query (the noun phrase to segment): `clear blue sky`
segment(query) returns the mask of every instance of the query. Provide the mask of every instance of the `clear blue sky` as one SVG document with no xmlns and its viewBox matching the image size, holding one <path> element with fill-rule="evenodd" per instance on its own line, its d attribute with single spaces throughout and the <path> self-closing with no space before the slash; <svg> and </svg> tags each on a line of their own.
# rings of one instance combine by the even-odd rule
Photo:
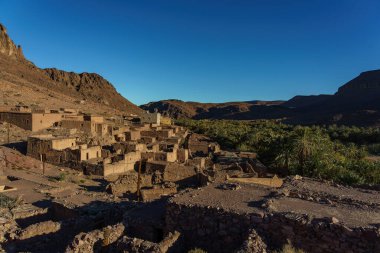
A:
<svg viewBox="0 0 380 253">
<path fill-rule="evenodd" d="M 248 1 L 232 0 L 228 1 L 186 0 L 85 1 L 71 0 L 58 1 L 26 0 L 0 0 L 0 22 L 4 24 L 15 42 L 22 45 L 26 57 L 40 67 L 54 67 L 69 71 L 99 73 L 115 85 L 119 92 L 134 103 L 141 104 L 150 101 L 173 98 L 192 101 L 211 102 L 288 99 L 297 94 L 334 93 L 338 87 L 363 71 L 380 68 L 380 0 L 255 0 Z"/>
</svg>

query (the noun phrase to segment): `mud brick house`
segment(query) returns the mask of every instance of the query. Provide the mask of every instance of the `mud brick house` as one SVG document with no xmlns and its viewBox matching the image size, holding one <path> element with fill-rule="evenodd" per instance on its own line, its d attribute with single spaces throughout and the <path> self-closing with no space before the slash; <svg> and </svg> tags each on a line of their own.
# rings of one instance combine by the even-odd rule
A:
<svg viewBox="0 0 380 253">
<path fill-rule="evenodd" d="M 159 122 L 163 125 L 170 125 L 168 126 L 172 125 L 172 121 L 170 117 L 161 116 L 161 122 Z"/>
<path fill-rule="evenodd" d="M 160 149 L 160 145 L 157 143 L 153 143 L 151 144 L 147 144 L 147 152 L 158 152 L 160 151 L 159 147 Z"/>
<path fill-rule="evenodd" d="M 88 147 L 87 144 L 82 144 L 84 145 L 79 145 L 79 148 L 72 151 L 72 153 L 77 154 L 78 160 L 79 161 L 84 161 L 93 159 L 100 158 L 102 153 L 102 149 L 101 146 L 94 146 Z"/>
<path fill-rule="evenodd" d="M 197 168 L 194 166 L 168 162 L 164 161 L 147 161 L 146 164 L 145 174 L 151 174 L 160 175 L 160 180 L 167 182 L 173 182 L 179 184 L 195 184 L 198 180 L 197 178 L 198 172 Z"/>
<path fill-rule="evenodd" d="M 141 153 L 140 151 L 136 151 L 134 152 L 130 152 L 121 156 L 117 158 L 113 158 L 104 159 L 103 164 L 102 176 L 106 176 L 118 174 L 123 174 L 127 172 L 135 170 L 141 158 Z"/>
<path fill-rule="evenodd" d="M 173 150 L 174 149 L 178 149 L 179 145 L 177 144 L 173 144 L 165 142 L 160 142 L 159 145 L 159 150 L 162 151 L 168 152 Z"/>
<path fill-rule="evenodd" d="M 191 155 L 200 156 L 206 156 L 210 154 L 211 153 L 216 153 L 220 151 L 220 147 L 218 143 L 214 142 L 213 142 L 207 137 L 200 135 L 196 134 L 192 134 L 189 139 L 188 142 L 188 148 L 190 151 Z"/>
<path fill-rule="evenodd" d="M 140 131 L 138 130 L 130 130 L 126 132 L 125 133 L 125 137 L 126 141 L 136 141 L 140 139 L 141 138 Z"/>
<path fill-rule="evenodd" d="M 27 152 L 28 155 L 33 157 L 39 159 L 40 154 L 44 154 L 50 151 L 51 150 L 64 150 L 64 149 L 77 147 L 76 141 L 76 137 L 55 137 L 49 134 L 45 135 L 40 135 L 32 136 L 28 137 Z"/>
<path fill-rule="evenodd" d="M 142 154 L 141 158 L 145 160 L 152 161 L 161 161 L 172 162 L 176 162 L 177 158 L 177 149 L 175 149 L 171 152 L 165 152 L 161 151 L 157 152 L 148 152 L 142 153 Z"/>
<path fill-rule="evenodd" d="M 94 123 L 104 123 L 104 118 L 102 116 L 90 115 L 84 115 L 83 118 L 85 121 L 90 121 Z"/>
<path fill-rule="evenodd" d="M 112 127 L 105 123 L 103 117 L 100 116 L 86 115 L 70 116 L 72 115 L 65 117 L 64 117 L 60 123 L 57 125 L 63 128 L 73 129 L 77 129 L 84 132 L 99 136 L 111 135 L 112 133 Z"/>
<path fill-rule="evenodd" d="M 187 162 L 187 161 L 189 157 L 189 150 L 187 149 L 178 149 L 177 152 L 177 161 L 181 163 L 183 163 Z"/>
<path fill-rule="evenodd" d="M 130 141 L 126 142 L 118 142 L 113 144 L 112 146 L 113 150 L 117 153 L 123 154 L 134 151 L 139 151 L 143 152 L 147 150 L 146 144 L 140 143 L 133 141 Z"/>
<path fill-rule="evenodd" d="M 156 137 L 142 136 L 141 138 L 141 142 L 145 143 L 146 144 L 152 144 L 156 142 Z"/>
<path fill-rule="evenodd" d="M 70 161 L 80 162 L 96 158 L 100 158 L 102 154 L 102 150 L 100 146 L 95 146 L 89 147 L 85 144 L 78 145 L 75 137 L 65 137 L 49 135 L 39 135 L 28 137 L 27 149 L 27 155 L 38 159 L 42 156 L 45 161 L 55 164 L 61 164 Z"/>
<path fill-rule="evenodd" d="M 161 114 L 159 113 L 142 113 L 144 114 L 140 115 L 140 119 L 141 123 L 150 123 L 160 125 L 161 121 Z"/>
<path fill-rule="evenodd" d="M 0 122 L 7 122 L 15 125 L 26 130 L 34 131 L 38 131 L 52 126 L 56 123 L 61 121 L 64 115 L 60 113 L 42 112 L 36 112 L 26 111 L 26 108 L 22 109 L 18 108 L 20 109 L 15 109 L 11 111 L 6 111 L 0 112 Z"/>
<path fill-rule="evenodd" d="M 164 141 L 168 143 L 175 144 L 180 144 L 182 140 L 182 138 L 178 136 L 174 136 L 172 137 L 166 138 Z"/>
</svg>

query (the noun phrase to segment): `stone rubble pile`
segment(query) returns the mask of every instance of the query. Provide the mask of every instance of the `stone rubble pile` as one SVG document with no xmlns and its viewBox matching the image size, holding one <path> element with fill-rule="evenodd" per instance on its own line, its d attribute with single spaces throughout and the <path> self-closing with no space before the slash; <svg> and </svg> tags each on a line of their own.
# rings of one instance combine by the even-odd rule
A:
<svg viewBox="0 0 380 253">
<path fill-rule="evenodd" d="M 206 250 L 209 252 L 231 252 L 239 248 L 243 243 L 247 244 L 246 240 L 250 237 L 250 232 L 254 228 L 266 244 L 272 247 L 279 248 L 290 240 L 293 242 L 295 247 L 300 248 L 308 252 L 356 252 L 360 253 L 371 252 L 380 252 L 380 228 L 368 227 L 362 227 L 350 228 L 346 226 L 333 217 L 323 219 L 310 217 L 307 213 L 302 215 L 287 212 L 285 213 L 262 213 L 240 214 L 218 208 L 199 206 L 191 204 L 178 204 L 171 202 L 167 205 L 166 224 L 168 231 L 178 230 L 183 236 L 185 241 L 185 247 L 191 247 L 195 246 Z"/>
</svg>

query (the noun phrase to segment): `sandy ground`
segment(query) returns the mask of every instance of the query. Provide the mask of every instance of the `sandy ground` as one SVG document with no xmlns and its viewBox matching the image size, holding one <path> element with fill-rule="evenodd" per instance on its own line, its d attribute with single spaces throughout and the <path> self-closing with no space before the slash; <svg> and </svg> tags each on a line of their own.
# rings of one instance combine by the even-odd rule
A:
<svg viewBox="0 0 380 253">
<path fill-rule="evenodd" d="M 282 188 L 277 189 L 251 184 L 240 184 L 241 188 L 236 190 L 224 190 L 219 188 L 221 183 L 217 182 L 200 189 L 187 191 L 178 194 L 173 200 L 177 204 L 191 204 L 199 206 L 220 208 L 229 211 L 240 213 L 275 212 L 289 212 L 301 214 L 307 214 L 312 217 L 319 218 L 334 217 L 350 227 L 369 226 L 380 226 L 380 192 L 347 187 L 329 185 L 329 184 L 307 179 L 301 180 L 291 180 L 285 183 Z M 318 192 L 323 196 L 336 200 L 329 203 L 323 203 L 322 201 L 302 199 L 302 197 L 292 196 L 285 197 L 282 193 L 284 190 L 289 188 L 298 189 L 302 191 L 306 189 L 311 193 Z M 356 205 L 356 201 L 360 201 L 361 205 Z"/>
<path fill-rule="evenodd" d="M 2 175 L 0 178 L 0 185 L 16 188 L 14 191 L 4 192 L 5 195 L 12 197 L 21 197 L 25 203 L 32 204 L 39 207 L 42 202 L 48 203 L 54 200 L 55 201 L 63 202 L 69 205 L 78 206 L 87 204 L 95 200 L 104 201 L 108 201 L 113 200 L 113 197 L 103 191 L 107 182 L 96 177 L 85 176 L 81 172 L 67 168 L 55 166 L 49 164 L 45 164 L 45 172 L 43 175 L 42 164 L 40 161 L 24 155 L 17 151 L 6 147 L 0 147 L 0 170 Z M 7 162 L 3 158 L 6 157 Z"/>
</svg>

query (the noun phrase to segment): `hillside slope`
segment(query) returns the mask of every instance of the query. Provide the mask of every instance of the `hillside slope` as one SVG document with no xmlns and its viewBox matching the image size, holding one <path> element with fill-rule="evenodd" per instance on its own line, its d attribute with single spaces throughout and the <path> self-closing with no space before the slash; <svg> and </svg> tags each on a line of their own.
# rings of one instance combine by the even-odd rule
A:
<svg viewBox="0 0 380 253">
<path fill-rule="evenodd" d="M 373 70 L 364 72 L 340 87 L 336 93 L 317 103 L 307 106 L 298 109 L 299 116 L 295 121 L 302 124 L 307 123 L 340 124 L 364 126 L 380 126 L 380 70 Z"/>
<path fill-rule="evenodd" d="M 256 101 L 238 102 L 216 103 L 185 102 L 180 100 L 161 100 L 163 101 L 152 102 L 141 106 L 142 109 L 153 112 L 153 111 L 157 110 L 163 114 L 176 118 L 210 119 L 241 119 L 239 120 L 247 119 L 262 118 L 281 117 L 278 112 L 285 113 L 289 111 L 287 108 L 279 107 L 284 101 Z"/>
<path fill-rule="evenodd" d="M 88 112 L 114 114 L 138 114 L 142 112 L 140 108 L 121 96 L 116 90 L 112 84 L 99 75 L 94 73 L 79 73 L 81 74 L 54 69 L 40 69 L 26 59 L 23 54 L 20 46 L 16 46 L 14 42 L 10 39 L 4 26 L 0 24 L 0 87 L 3 95 L 0 99 L 0 105 L 7 105 L 11 106 L 20 103 L 37 107 L 64 107 L 77 108 Z"/>
<path fill-rule="evenodd" d="M 266 119 L 280 119 L 287 123 L 294 124 L 339 124 L 365 126 L 380 126 L 380 70 L 374 70 L 361 73 L 360 75 L 340 87 L 336 93 L 332 95 L 296 96 L 287 101 L 264 101 L 217 103 L 212 104 L 208 103 L 185 102 L 178 100 L 165 100 L 149 103 L 140 107 L 146 110 L 153 111 L 157 109 L 161 113 L 177 118 L 181 118 L 185 117 L 195 119 L 228 119 L 243 120 Z"/>
</svg>

